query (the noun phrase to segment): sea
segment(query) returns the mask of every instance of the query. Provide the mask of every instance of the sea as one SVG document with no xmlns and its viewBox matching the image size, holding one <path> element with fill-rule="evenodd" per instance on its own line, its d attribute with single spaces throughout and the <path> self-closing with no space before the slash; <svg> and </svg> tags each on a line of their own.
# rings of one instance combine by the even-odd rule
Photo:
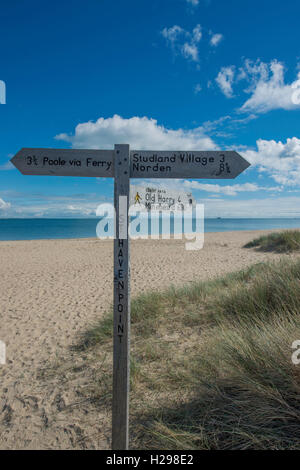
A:
<svg viewBox="0 0 300 470">
<path fill-rule="evenodd" d="M 99 219 L 94 218 L 86 219 L 73 218 L 57 219 L 40 218 L 26 219 L 24 218 L 20 219 L 14 218 L 12 219 L 0 219 L 0 241 L 23 240 L 52 239 L 96 238 Z M 204 221 L 204 232 L 218 232 L 237 231 L 260 230 L 283 229 L 289 229 L 300 228 L 300 218 L 206 218 Z M 163 234 L 163 225 L 161 219 L 155 228 L 150 232 Z M 190 233 L 196 231 L 196 221 L 192 220 L 192 228 L 183 229 L 182 231 Z M 108 224 L 106 228 L 108 237 L 113 235 L 112 230 L 113 224 Z M 171 220 L 171 233 L 178 233 L 174 227 L 174 221 Z M 145 234 L 145 228 L 139 232 Z M 150 222 L 148 228 L 148 234 L 150 231 Z M 137 227 L 136 234 L 137 236 L 139 231 Z"/>
</svg>

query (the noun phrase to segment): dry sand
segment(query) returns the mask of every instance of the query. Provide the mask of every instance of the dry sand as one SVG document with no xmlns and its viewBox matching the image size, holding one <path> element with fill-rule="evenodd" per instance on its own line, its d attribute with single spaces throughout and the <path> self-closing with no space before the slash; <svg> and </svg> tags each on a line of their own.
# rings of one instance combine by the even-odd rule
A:
<svg viewBox="0 0 300 470">
<path fill-rule="evenodd" d="M 7 364 L 0 366 L 0 449 L 33 449 L 110 448 L 110 416 L 80 399 L 77 388 L 87 386 L 92 377 L 86 378 L 84 370 L 78 378 L 75 374 L 51 375 L 50 371 L 55 370 L 55 364 L 73 363 L 77 365 L 76 353 L 70 351 L 70 346 L 76 342 L 78 335 L 99 319 L 112 302 L 112 260 L 113 246 L 112 241 L 83 239 L 77 240 L 24 241 L 20 242 L 0 242 L 0 339 L 7 345 Z M 215 233 L 206 234 L 204 248 L 199 251 L 185 251 L 184 241 L 133 241 L 131 245 L 132 295 L 153 289 L 162 289 L 171 285 L 181 285 L 200 279 L 212 278 L 256 263 L 279 258 L 279 255 L 241 248 L 246 242 L 268 231 L 252 232 L 239 232 Z M 47 379 L 41 377 L 41 370 L 49 371 Z"/>
</svg>

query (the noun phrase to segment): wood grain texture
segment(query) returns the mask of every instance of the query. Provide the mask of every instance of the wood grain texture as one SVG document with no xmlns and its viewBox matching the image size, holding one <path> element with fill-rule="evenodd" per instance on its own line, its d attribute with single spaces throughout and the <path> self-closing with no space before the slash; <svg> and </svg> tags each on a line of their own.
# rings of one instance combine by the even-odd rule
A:
<svg viewBox="0 0 300 470">
<path fill-rule="evenodd" d="M 114 177 L 114 150 L 96 150 L 74 149 L 60 149 L 22 148 L 11 160 L 12 164 L 24 175 L 66 176 L 83 177 Z"/>
<path fill-rule="evenodd" d="M 131 150 L 130 155 L 130 178 L 179 178 L 208 179 L 233 179 L 251 165 L 237 152 L 231 151 L 142 151 Z M 114 150 L 62 149 L 42 149 L 22 148 L 11 160 L 12 164 L 24 175 L 72 176 L 95 177 L 114 177 Z"/>
<path fill-rule="evenodd" d="M 112 418 L 112 450 L 128 450 L 129 394 L 130 372 L 130 255 L 128 233 L 128 219 L 129 197 L 130 182 L 129 175 L 129 145 L 115 145 L 115 187 L 114 194 L 116 225 L 116 236 L 114 242 L 114 323 L 113 346 L 113 395 Z"/>
<path fill-rule="evenodd" d="M 130 175 L 133 178 L 179 178 L 208 179 L 233 179 L 251 165 L 240 155 L 237 152 L 231 151 L 138 151 L 132 150 L 130 153 L 131 158 Z"/>
</svg>

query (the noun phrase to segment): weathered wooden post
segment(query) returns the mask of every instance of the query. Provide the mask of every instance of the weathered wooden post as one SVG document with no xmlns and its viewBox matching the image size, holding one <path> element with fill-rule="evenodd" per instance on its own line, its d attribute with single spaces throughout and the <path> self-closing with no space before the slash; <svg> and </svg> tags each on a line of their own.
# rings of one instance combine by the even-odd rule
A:
<svg viewBox="0 0 300 470">
<path fill-rule="evenodd" d="M 128 450 L 129 404 L 130 360 L 130 259 L 128 229 L 129 192 L 130 188 L 130 162 L 129 145 L 121 145 L 115 145 L 115 154 L 114 163 L 115 167 L 114 194 L 115 216 L 114 262 L 114 312 L 113 347 L 113 394 L 112 417 L 112 450 Z"/>
</svg>

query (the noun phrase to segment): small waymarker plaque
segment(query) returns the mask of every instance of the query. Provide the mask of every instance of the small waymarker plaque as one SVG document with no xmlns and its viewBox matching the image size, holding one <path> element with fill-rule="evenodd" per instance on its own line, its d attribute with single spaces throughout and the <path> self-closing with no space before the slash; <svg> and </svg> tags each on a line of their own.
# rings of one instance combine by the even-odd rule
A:
<svg viewBox="0 0 300 470">
<path fill-rule="evenodd" d="M 135 209 L 140 207 L 155 211 L 168 211 L 177 209 L 177 210 L 194 207 L 196 203 L 191 193 L 180 191 L 181 192 L 165 187 L 155 187 L 150 185 L 144 186 L 133 185 L 130 189 L 130 206 L 134 206 Z"/>
<path fill-rule="evenodd" d="M 68 149 L 59 149 L 23 148 L 13 157 L 11 161 L 20 172 L 25 175 L 71 176 L 86 177 L 114 177 L 114 172 L 113 162 L 114 160 L 114 150 L 90 150 Z"/>
<path fill-rule="evenodd" d="M 130 359 L 130 248 L 128 232 L 128 221 L 130 178 L 156 178 L 233 179 L 249 167 L 249 163 L 235 151 L 131 151 L 128 144 L 119 144 L 112 150 L 37 149 L 23 148 L 11 160 L 15 167 L 24 175 L 35 175 L 87 177 L 114 177 L 114 201 L 116 216 L 116 236 L 114 242 L 114 346 L 112 424 L 112 450 L 127 450 L 129 441 L 128 426 L 129 407 Z M 154 191 L 148 191 L 146 201 L 150 207 L 156 202 L 161 209 L 166 202 L 168 207 L 172 198 L 186 206 L 193 205 L 193 201 L 188 194 L 180 194 L 172 197 L 167 193 L 157 192 L 157 196 L 154 200 Z M 141 204 L 141 195 L 136 190 L 134 203 Z"/>
</svg>

